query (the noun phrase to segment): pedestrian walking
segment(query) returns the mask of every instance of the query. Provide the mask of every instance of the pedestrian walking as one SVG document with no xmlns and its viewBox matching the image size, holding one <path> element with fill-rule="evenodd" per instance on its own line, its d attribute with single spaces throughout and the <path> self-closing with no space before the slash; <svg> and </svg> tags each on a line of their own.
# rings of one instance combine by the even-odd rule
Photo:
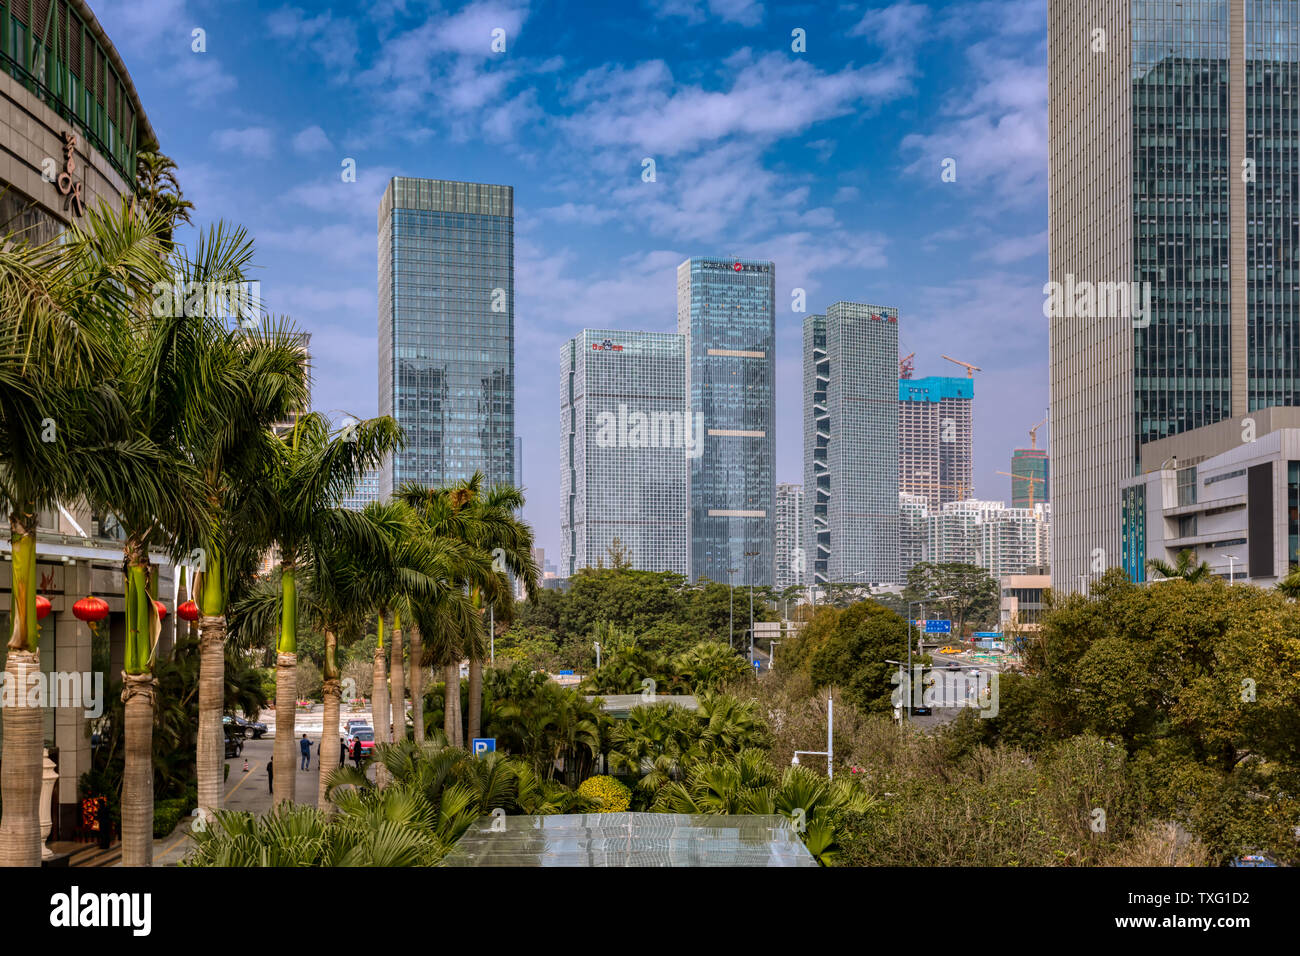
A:
<svg viewBox="0 0 1300 956">
<path fill-rule="evenodd" d="M 273 793 L 273 759 L 267 762 L 268 786 L 268 793 Z"/>
<path fill-rule="evenodd" d="M 354 739 L 352 758 L 357 769 L 360 769 L 362 758 L 362 745 L 360 739 Z"/>
<path fill-rule="evenodd" d="M 301 762 L 300 769 L 306 771 L 310 769 L 311 748 L 311 744 L 308 736 L 304 733 L 301 738 L 300 743 L 300 748 Z"/>
</svg>

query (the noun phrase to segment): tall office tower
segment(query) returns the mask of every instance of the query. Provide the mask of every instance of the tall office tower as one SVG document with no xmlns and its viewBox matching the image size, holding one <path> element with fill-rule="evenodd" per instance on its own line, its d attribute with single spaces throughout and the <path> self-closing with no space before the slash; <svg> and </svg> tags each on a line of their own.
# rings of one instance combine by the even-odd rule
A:
<svg viewBox="0 0 1300 956">
<path fill-rule="evenodd" d="M 569 577 L 583 568 L 609 565 L 609 551 L 616 537 L 634 569 L 686 574 L 688 560 L 687 479 L 689 456 L 698 455 L 703 441 L 703 424 L 687 408 L 685 339 L 679 334 L 632 331 L 585 330 L 562 346 L 561 369 L 561 576 Z"/>
<path fill-rule="evenodd" d="M 899 499 L 899 583 L 906 583 L 908 574 L 912 567 L 927 560 L 929 503 L 925 496 L 900 491 Z"/>
<path fill-rule="evenodd" d="M 804 493 L 802 484 L 780 483 L 776 487 L 775 555 L 776 567 L 775 587 L 779 590 L 789 587 L 801 587 L 805 584 L 806 554 L 802 531 Z"/>
<path fill-rule="evenodd" d="M 955 563 L 983 565 L 983 525 L 1006 508 L 1005 502 L 970 499 L 946 504 L 939 511 L 931 513 L 928 518 L 928 560 L 936 564 Z"/>
<path fill-rule="evenodd" d="M 393 416 L 405 430 L 407 445 L 381 468 L 380 492 L 385 500 L 404 480 L 433 485 L 461 480 L 480 470 L 491 485 L 514 479 L 514 314 L 513 189 L 507 186 L 396 177 L 390 181 L 379 206 L 379 413 Z"/>
<path fill-rule="evenodd" d="M 1295 123 L 1300 14 L 1295 3 L 1226 3 L 1221 0 L 1049 0 L 1049 278 L 1045 311 L 1050 321 L 1053 588 L 1078 591 L 1097 568 L 1121 563 L 1121 482 L 1143 472 L 1162 470 L 1182 447 L 1181 461 L 1216 453 L 1217 440 L 1169 440 L 1267 407 L 1300 405 L 1300 367 L 1293 361 L 1300 330 L 1297 308 L 1296 170 L 1300 152 Z M 1144 446 L 1163 440 L 1164 460 Z M 1146 515 L 1133 513 L 1123 519 L 1140 526 Z M 1141 574 L 1140 556 L 1128 573 Z"/>
<path fill-rule="evenodd" d="M 1014 449 L 1011 461 L 1011 488 L 1012 506 L 1018 508 L 1031 508 L 1038 504 L 1050 501 L 1050 464 L 1047 449 Z"/>
<path fill-rule="evenodd" d="M 769 586 L 775 579 L 774 543 L 775 475 L 774 410 L 775 323 L 774 312 L 774 263 L 765 260 L 693 257 L 680 264 L 677 271 L 678 332 L 686 338 L 688 407 L 704 418 L 703 454 L 691 459 L 689 471 L 690 535 L 689 578 Z"/>
<path fill-rule="evenodd" d="M 803 335 L 805 536 L 813 583 L 894 584 L 899 578 L 898 397 L 897 309 L 837 301 L 822 315 L 805 317 Z"/>
<path fill-rule="evenodd" d="M 970 497 L 973 492 L 973 413 L 974 383 L 972 378 L 929 377 L 920 379 L 902 379 L 898 381 L 899 479 L 900 491 L 923 496 L 932 511 L 946 503 Z"/>
</svg>

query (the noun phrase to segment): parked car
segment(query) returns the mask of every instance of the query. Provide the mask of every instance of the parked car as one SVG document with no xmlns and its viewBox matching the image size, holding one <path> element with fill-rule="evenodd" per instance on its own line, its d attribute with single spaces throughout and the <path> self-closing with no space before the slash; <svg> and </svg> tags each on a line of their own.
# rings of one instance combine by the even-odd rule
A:
<svg viewBox="0 0 1300 956">
<path fill-rule="evenodd" d="M 243 743 L 243 739 L 239 737 L 232 737 L 228 730 L 224 736 L 224 754 L 226 758 L 237 757 L 242 753 Z"/>
<path fill-rule="evenodd" d="M 354 729 L 361 728 L 371 729 L 369 722 L 363 719 L 352 718 L 347 720 L 343 725 L 342 734 L 345 736 L 351 733 Z"/>
<path fill-rule="evenodd" d="M 367 725 L 355 727 L 352 731 L 342 738 L 341 743 L 340 763 L 351 758 L 353 743 L 358 740 L 361 742 L 363 757 L 368 758 L 372 755 L 374 744 L 374 733 L 372 728 Z"/>
</svg>

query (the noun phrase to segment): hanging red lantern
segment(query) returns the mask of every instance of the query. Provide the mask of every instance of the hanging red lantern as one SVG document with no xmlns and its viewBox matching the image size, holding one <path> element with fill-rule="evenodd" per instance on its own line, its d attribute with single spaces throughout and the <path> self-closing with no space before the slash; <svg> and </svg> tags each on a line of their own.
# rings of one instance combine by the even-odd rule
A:
<svg viewBox="0 0 1300 956">
<path fill-rule="evenodd" d="M 188 622 L 196 622 L 199 618 L 199 610 L 196 603 L 192 600 L 188 600 L 177 607 L 177 613 L 180 618 Z"/>
<path fill-rule="evenodd" d="M 166 618 L 168 612 L 165 606 L 161 601 L 155 600 L 153 603 L 157 612 L 160 621 Z"/>
<path fill-rule="evenodd" d="M 37 619 L 42 620 L 50 613 L 52 606 L 48 598 L 38 594 L 35 598 Z"/>
<path fill-rule="evenodd" d="M 81 621 L 93 624 L 103 620 L 109 614 L 109 605 L 104 599 L 90 595 L 75 602 L 72 609 L 75 617 Z"/>
</svg>

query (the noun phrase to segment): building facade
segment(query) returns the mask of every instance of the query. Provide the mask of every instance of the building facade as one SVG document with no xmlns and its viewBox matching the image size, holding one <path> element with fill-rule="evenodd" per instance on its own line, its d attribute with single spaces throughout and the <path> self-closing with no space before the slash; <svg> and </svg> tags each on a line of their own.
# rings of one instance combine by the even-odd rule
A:
<svg viewBox="0 0 1300 956">
<path fill-rule="evenodd" d="M 1221 0 L 1140 3 L 1127 0 L 1049 0 L 1049 283 L 1044 310 L 1049 319 L 1054 534 L 1053 587 L 1077 591 L 1103 568 L 1121 564 L 1121 487 L 1139 472 L 1144 446 L 1263 409 L 1300 404 L 1300 366 L 1293 360 L 1300 337 L 1296 169 L 1300 159 L 1295 103 L 1300 47 L 1300 11 L 1292 2 L 1226 3 Z M 1103 31 L 1104 53 L 1097 52 L 1097 30 Z"/>
<path fill-rule="evenodd" d="M 690 410 L 704 419 L 703 451 L 689 462 L 690 546 L 689 574 L 691 581 L 706 579 L 743 585 L 771 585 L 775 578 L 775 434 L 775 275 L 772 261 L 694 256 L 680 264 L 677 271 L 677 330 L 685 339 L 687 354 L 686 378 Z"/>
<path fill-rule="evenodd" d="M 836 301 L 824 314 L 805 317 L 803 338 L 805 537 L 812 584 L 832 583 L 895 584 L 899 580 L 898 395 L 898 321 L 896 308 Z"/>
<path fill-rule="evenodd" d="M 583 568 L 607 565 L 616 538 L 635 569 L 687 574 L 688 556 L 687 473 L 692 454 L 698 457 L 703 439 L 702 421 L 687 408 L 685 338 L 678 334 L 613 330 L 585 330 L 561 347 L 561 576 L 568 578 Z"/>
<path fill-rule="evenodd" d="M 803 485 L 791 483 L 778 483 L 776 487 L 775 555 L 776 565 L 775 587 L 780 590 L 790 587 L 802 587 L 805 583 L 806 555 L 802 525 L 804 506 Z"/>
<path fill-rule="evenodd" d="M 102 205 L 117 206 L 134 191 L 137 152 L 157 138 L 122 58 L 88 4 L 80 0 L 47 0 L 39 3 L 7 2 L 0 13 L 0 159 L 0 233 L 6 243 L 45 243 Z M 109 692 L 122 674 L 126 629 L 122 559 L 125 534 L 112 516 L 93 511 L 82 502 L 66 502 L 38 513 L 35 555 L 37 592 L 50 601 L 50 613 L 40 622 L 39 661 L 50 691 L 42 710 L 47 772 L 57 774 L 57 795 L 51 802 L 51 840 L 75 840 L 80 819 L 81 776 L 92 768 L 91 716 L 110 708 Z M 156 653 L 159 660 L 169 657 L 174 646 L 177 571 L 170 557 L 154 552 L 148 558 L 156 567 L 159 597 L 169 612 L 162 621 Z M 105 599 L 111 611 L 94 633 L 73 614 L 73 603 L 89 595 Z M 11 613 L 12 541 L 0 540 L 0 615 Z M 70 700 L 66 691 L 72 685 L 83 691 L 79 700 Z M 0 646 L 0 667 L 4 666 L 8 651 Z M 5 693 L 6 708 L 15 697 Z"/>
<path fill-rule="evenodd" d="M 1050 561 L 1050 505 L 1039 505 L 1032 509 L 1008 508 L 1004 502 L 971 499 L 947 504 L 927 517 L 927 542 L 924 559 L 931 563 L 962 563 L 982 567 L 995 577 L 1010 574 L 1024 574 L 1028 569 L 1048 565 Z"/>
<path fill-rule="evenodd" d="M 906 582 L 911 568 L 928 560 L 929 527 L 928 520 L 930 512 L 928 500 L 923 496 L 900 491 L 899 498 L 899 572 L 900 584 Z"/>
<path fill-rule="evenodd" d="M 514 477 L 514 324 L 513 189 L 508 186 L 396 177 L 390 181 L 379 206 L 379 414 L 392 416 L 406 431 L 406 447 L 384 463 L 380 473 L 380 494 L 386 499 L 405 480 L 433 486 L 458 481 L 482 470 L 490 484 L 511 482 Z"/>
<path fill-rule="evenodd" d="M 902 379 L 898 381 L 899 491 L 923 496 L 932 510 L 940 508 L 945 503 L 969 498 L 973 492 L 973 417 L 974 383 L 970 378 L 929 377 L 918 379 Z"/>
<path fill-rule="evenodd" d="M 350 493 L 344 497 L 341 503 L 341 507 L 351 510 L 360 511 L 364 509 L 367 504 L 381 500 L 379 491 L 380 473 L 379 468 L 366 471 Z"/>
<path fill-rule="evenodd" d="M 1050 502 L 1050 460 L 1046 449 L 1014 449 L 1011 461 L 1011 501 L 1013 507 L 1033 507 L 1037 504 Z"/>
</svg>

